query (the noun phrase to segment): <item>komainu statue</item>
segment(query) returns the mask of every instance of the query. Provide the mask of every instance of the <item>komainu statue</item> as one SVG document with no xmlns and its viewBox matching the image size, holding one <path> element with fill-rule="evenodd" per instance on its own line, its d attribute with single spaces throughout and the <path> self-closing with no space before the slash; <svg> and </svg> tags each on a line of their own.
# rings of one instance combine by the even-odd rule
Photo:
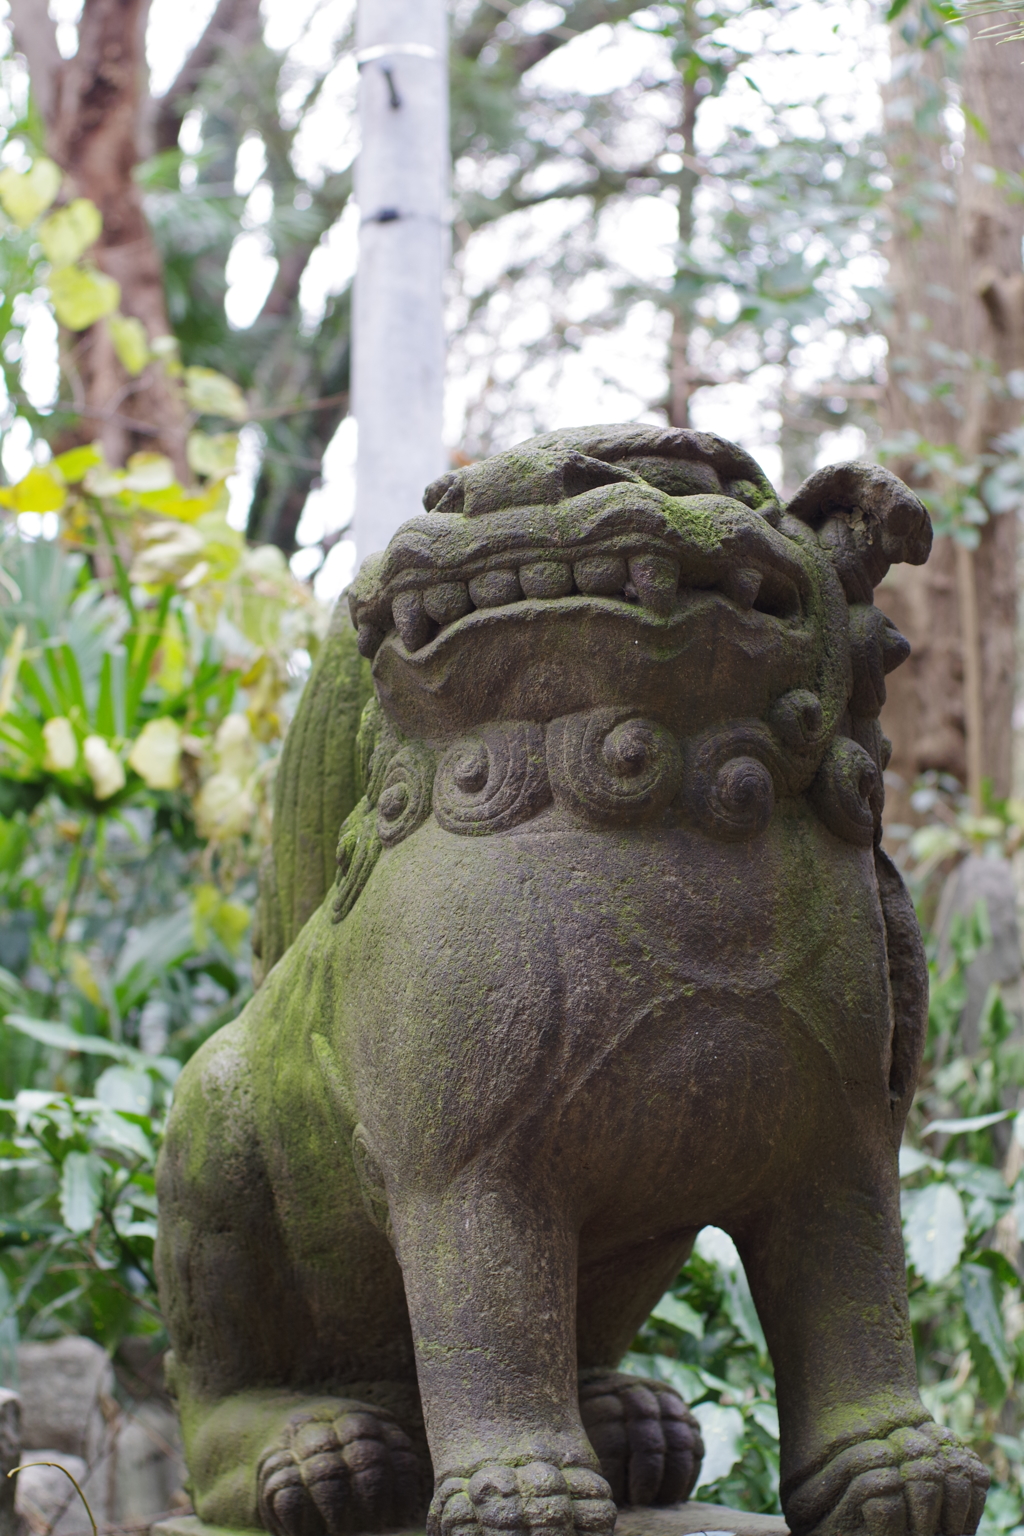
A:
<svg viewBox="0 0 1024 1536">
<path fill-rule="evenodd" d="M 887 743 L 877 722 L 887 675 L 909 648 L 871 599 L 892 562 L 926 560 L 932 531 L 921 503 L 887 471 L 854 463 L 819 470 L 784 508 L 749 455 L 712 435 L 642 426 L 557 432 L 446 476 L 426 490 L 425 509 L 363 566 L 308 684 L 279 768 L 273 850 L 262 872 L 259 946 L 266 978 L 242 1015 L 206 1043 L 181 1076 L 160 1169 L 160 1278 L 196 1510 L 210 1525 L 317 1536 L 426 1524 L 430 1534 L 612 1532 L 618 1504 L 678 1503 L 695 1487 L 702 1453 L 698 1425 L 673 1390 L 617 1371 L 623 1353 L 708 1223 L 726 1229 L 739 1247 L 775 1366 L 781 1424 L 782 1504 L 794 1536 L 954 1536 L 976 1530 L 989 1477 L 979 1460 L 925 1412 L 917 1392 L 899 1217 L 897 1151 L 922 1051 L 928 979 L 913 907 L 879 840 Z"/>
</svg>

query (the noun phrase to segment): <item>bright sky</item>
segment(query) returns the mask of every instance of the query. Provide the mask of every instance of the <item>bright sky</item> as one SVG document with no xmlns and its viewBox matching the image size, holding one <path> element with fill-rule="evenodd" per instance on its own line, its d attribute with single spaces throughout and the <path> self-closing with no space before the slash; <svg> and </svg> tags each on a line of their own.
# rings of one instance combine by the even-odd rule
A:
<svg viewBox="0 0 1024 1536">
<path fill-rule="evenodd" d="M 747 71 L 767 98 L 792 102 L 827 94 L 852 106 L 866 128 L 877 119 L 885 37 L 868 0 L 803 0 L 780 31 L 776 17 L 749 10 L 734 24 L 735 41 L 750 46 L 771 26 L 774 54 Z M 547 429 L 602 420 L 658 419 L 645 405 L 664 389 L 665 317 L 650 305 L 636 305 L 618 331 L 590 337 L 561 367 L 516 380 L 519 392 Z M 542 275 L 544 251 L 559 237 L 562 212 L 555 204 L 475 236 L 462 260 L 459 281 L 465 294 L 483 288 L 517 245 L 538 251 L 539 288 L 488 337 L 462 334 L 458 283 L 452 282 L 453 348 L 446 417 L 446 437 L 453 448 L 463 441 L 469 414 L 490 368 L 515 374 L 517 349 L 548 322 Z M 262 145 L 248 140 L 239 153 L 235 187 L 248 198 L 244 223 L 228 264 L 227 317 L 238 328 L 253 323 L 275 271 L 262 226 L 269 213 L 269 190 L 262 181 Z M 600 28 L 557 51 L 534 72 L 546 82 L 598 94 L 630 81 L 641 68 L 662 69 L 663 42 L 623 29 Z M 300 100 L 303 75 L 318 74 L 351 16 L 353 0 L 262 0 L 268 43 L 288 52 Z M 760 459 L 770 476 L 778 476 L 777 423 L 769 402 L 773 379 L 763 370 L 748 383 L 704 391 L 695 402 L 695 425 L 741 441 Z M 299 172 L 310 179 L 350 162 L 356 150 L 355 69 L 350 56 L 335 66 L 298 141 Z M 644 281 L 663 279 L 670 272 L 675 209 L 652 196 L 605 220 L 600 239 L 620 270 Z M 154 92 L 165 91 L 213 12 L 215 0 L 152 0 L 147 46 Z M 342 424 L 325 457 L 323 488 L 311 494 L 300 528 L 300 542 L 311 546 L 328 531 L 344 526 L 352 512 L 356 431 L 351 419 Z M 310 323 L 321 313 L 328 293 L 345 287 L 355 268 L 358 211 L 351 205 L 315 254 L 303 283 L 301 301 Z M 750 123 L 766 112 L 755 91 L 735 77 L 720 98 L 701 108 L 701 151 L 710 154 L 736 121 Z M 55 362 L 55 336 L 47 312 L 32 316 L 30 393 L 44 399 Z M 241 522 L 258 465 L 259 439 L 254 429 L 245 429 L 232 512 Z M 334 548 L 315 585 L 321 597 L 334 596 L 351 577 L 355 547 L 345 539 Z M 809 338 L 804 361 L 810 377 L 832 377 L 836 342 L 825 333 Z M 63 53 L 73 53 L 81 0 L 49 0 Z M 840 429 L 825 444 L 821 462 L 854 456 L 864 448 L 857 429 Z M 29 450 L 16 431 L 7 436 L 3 464 L 13 474 Z M 545 0 L 530 0 L 528 20 L 539 29 L 558 11 Z M 316 555 L 300 551 L 294 562 L 298 574 L 309 574 Z"/>
</svg>

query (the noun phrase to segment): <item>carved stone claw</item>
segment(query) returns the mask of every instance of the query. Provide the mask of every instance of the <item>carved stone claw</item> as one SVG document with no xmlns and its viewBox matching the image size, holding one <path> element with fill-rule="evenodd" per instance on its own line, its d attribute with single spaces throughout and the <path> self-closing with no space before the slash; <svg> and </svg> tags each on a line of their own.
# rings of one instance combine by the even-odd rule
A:
<svg viewBox="0 0 1024 1536">
<path fill-rule="evenodd" d="M 609 1483 L 616 1503 L 622 1505 L 664 1505 L 682 1502 L 692 1495 L 705 1452 L 698 1423 L 679 1396 L 665 1383 L 614 1372 L 594 1371 L 581 1373 L 579 1391 L 581 1417 L 591 1443 L 600 1458 L 602 1473 Z"/>
<path fill-rule="evenodd" d="M 278 1536 L 346 1536 L 350 1533 L 376 1531 L 413 1524 L 423 1510 L 423 1480 L 418 1457 L 407 1435 L 386 1410 L 347 1400 L 334 1400 L 295 1410 L 278 1441 L 263 1452 L 257 1472 L 258 1510 L 264 1528 Z"/>
<path fill-rule="evenodd" d="M 445 1477 L 437 1487 L 427 1520 L 427 1536 L 469 1536 L 475 1532 L 500 1533 L 504 1536 L 531 1536 L 535 1533 L 561 1532 L 568 1536 L 611 1536 L 617 1512 L 607 1484 L 601 1476 L 586 1467 L 558 1467 L 542 1460 L 517 1467 L 497 1462 L 484 1463 L 470 1475 Z"/>
<path fill-rule="evenodd" d="M 973 1536 L 983 1511 L 990 1475 L 977 1456 L 949 1431 L 929 1421 L 916 1426 L 898 1428 L 884 1438 L 863 1441 L 841 1451 L 782 1501 L 793 1536 L 917 1536 Z"/>
</svg>

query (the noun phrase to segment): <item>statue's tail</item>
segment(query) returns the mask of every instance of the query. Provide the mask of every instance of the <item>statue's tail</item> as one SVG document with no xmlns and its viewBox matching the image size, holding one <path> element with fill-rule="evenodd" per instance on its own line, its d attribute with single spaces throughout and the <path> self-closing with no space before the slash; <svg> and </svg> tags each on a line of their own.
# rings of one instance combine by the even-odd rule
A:
<svg viewBox="0 0 1024 1536">
<path fill-rule="evenodd" d="M 338 831 L 361 794 L 355 744 L 362 710 L 373 692 L 369 663 L 359 655 L 346 601 L 336 604 L 328 632 L 303 692 L 283 746 L 275 786 L 272 843 L 260 862 L 257 916 L 253 939 L 255 981 L 259 984 L 321 904 L 334 879 Z"/>
</svg>

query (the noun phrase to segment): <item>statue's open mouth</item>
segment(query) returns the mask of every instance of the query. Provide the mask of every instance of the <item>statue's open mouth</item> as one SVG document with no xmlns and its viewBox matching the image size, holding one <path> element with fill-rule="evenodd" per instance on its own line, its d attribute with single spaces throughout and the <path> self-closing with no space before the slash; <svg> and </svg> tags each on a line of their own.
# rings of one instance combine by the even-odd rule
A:
<svg viewBox="0 0 1024 1536">
<path fill-rule="evenodd" d="M 517 508 L 478 518 L 434 514 L 407 523 L 381 558 L 365 567 L 351 599 L 363 654 L 374 655 L 386 638 L 410 655 L 425 651 L 479 621 L 478 616 L 525 621 L 600 605 L 652 621 L 671 622 L 700 594 L 714 594 L 741 610 L 792 623 L 801 619 L 809 587 L 806 570 L 786 539 L 764 517 L 731 498 L 716 496 L 672 498 L 653 490 L 622 484 L 601 487 L 552 507 Z"/>
</svg>

